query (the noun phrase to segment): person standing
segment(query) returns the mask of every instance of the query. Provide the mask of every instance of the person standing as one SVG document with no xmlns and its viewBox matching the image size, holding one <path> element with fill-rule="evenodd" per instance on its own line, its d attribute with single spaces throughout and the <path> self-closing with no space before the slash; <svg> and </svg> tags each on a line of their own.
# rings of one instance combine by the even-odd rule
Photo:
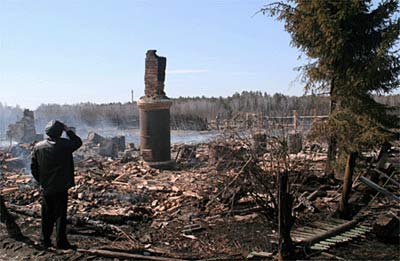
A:
<svg viewBox="0 0 400 261">
<path fill-rule="evenodd" d="M 68 242 L 66 232 L 68 193 L 68 189 L 75 185 L 74 178 L 74 166 L 72 153 L 78 149 L 82 145 L 82 141 L 73 131 L 60 121 L 52 120 L 46 126 L 45 131 L 48 137 L 47 139 L 35 144 L 32 154 L 31 171 L 33 176 L 38 182 L 42 188 L 41 199 L 41 213 L 42 217 L 41 224 L 41 239 L 43 247 L 47 248 L 52 246 L 51 237 L 55 223 L 56 225 L 56 247 L 59 249 L 74 249 L 75 247 Z M 69 139 L 60 137 L 64 130 Z"/>
</svg>

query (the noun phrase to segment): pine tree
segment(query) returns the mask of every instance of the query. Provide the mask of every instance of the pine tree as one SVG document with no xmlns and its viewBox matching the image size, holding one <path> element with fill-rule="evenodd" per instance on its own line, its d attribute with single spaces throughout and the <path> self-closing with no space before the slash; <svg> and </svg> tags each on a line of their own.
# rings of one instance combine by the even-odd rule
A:
<svg viewBox="0 0 400 261">
<path fill-rule="evenodd" d="M 275 17 L 279 20 L 284 22 L 286 31 L 291 35 L 293 45 L 302 51 L 309 59 L 309 63 L 301 67 L 306 90 L 329 92 L 331 101 L 331 112 L 329 122 L 332 145 L 336 144 L 343 158 L 350 158 L 354 163 L 354 158 L 347 155 L 355 155 L 359 152 L 369 149 L 388 139 L 392 136 L 391 129 L 399 127 L 399 119 L 392 107 L 378 103 L 374 98 L 374 94 L 388 94 L 400 86 L 399 73 L 400 69 L 399 45 L 400 19 L 395 17 L 399 10 L 399 2 L 395 0 L 382 1 L 377 7 L 373 7 L 370 0 L 289 0 L 270 4 L 261 9 L 262 13 Z M 330 146 L 331 150 L 335 151 L 335 146 Z"/>
</svg>

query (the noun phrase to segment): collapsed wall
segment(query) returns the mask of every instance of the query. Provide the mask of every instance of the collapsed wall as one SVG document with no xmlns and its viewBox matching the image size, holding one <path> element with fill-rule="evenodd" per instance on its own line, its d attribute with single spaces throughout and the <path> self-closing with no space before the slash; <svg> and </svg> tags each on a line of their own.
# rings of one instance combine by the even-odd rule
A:
<svg viewBox="0 0 400 261">
<path fill-rule="evenodd" d="M 30 143 L 34 141 L 42 140 L 43 139 L 43 135 L 42 134 L 38 134 L 36 133 L 34 116 L 34 112 L 28 109 L 24 109 L 23 115 L 22 119 L 13 124 L 9 124 L 7 132 L 6 134 L 8 139 L 21 143 Z"/>
</svg>

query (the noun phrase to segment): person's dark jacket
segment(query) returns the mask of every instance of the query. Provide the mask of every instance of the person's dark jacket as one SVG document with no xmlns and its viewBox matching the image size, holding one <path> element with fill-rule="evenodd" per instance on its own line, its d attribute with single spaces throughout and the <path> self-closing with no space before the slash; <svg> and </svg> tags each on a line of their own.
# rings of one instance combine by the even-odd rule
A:
<svg viewBox="0 0 400 261">
<path fill-rule="evenodd" d="M 57 138 L 51 138 L 40 142 L 35 145 L 32 155 L 31 171 L 34 178 L 37 180 L 44 190 L 44 194 L 51 194 L 59 192 L 64 192 L 75 185 L 74 180 L 74 166 L 72 153 L 82 145 L 81 139 L 72 131 L 66 131 L 67 135 L 69 139 L 59 137 Z"/>
</svg>

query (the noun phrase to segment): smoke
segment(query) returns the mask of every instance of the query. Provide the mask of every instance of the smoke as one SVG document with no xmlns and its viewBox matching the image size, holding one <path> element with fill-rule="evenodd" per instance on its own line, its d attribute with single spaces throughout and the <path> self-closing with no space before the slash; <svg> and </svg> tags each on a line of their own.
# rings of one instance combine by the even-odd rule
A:
<svg viewBox="0 0 400 261">
<path fill-rule="evenodd" d="M 3 105 L 0 101 L 0 141 L 3 140 L 3 142 L 6 138 L 6 132 L 9 124 L 14 123 L 22 117 L 23 110 L 19 107 L 13 107 L 5 105 Z M 5 144 L 0 144 L 0 146 Z"/>
<path fill-rule="evenodd" d="M 48 121 L 56 119 L 61 121 L 68 125 L 76 128 L 77 134 L 85 138 L 90 131 L 108 130 L 110 132 L 118 132 L 118 130 L 122 130 L 138 128 L 138 110 L 136 104 L 128 103 L 123 104 L 117 103 L 103 105 L 88 103 L 81 103 L 83 104 L 67 105 L 59 105 L 55 104 L 41 105 L 35 112 L 35 122 L 37 133 L 44 133 L 44 128 Z M 114 136 L 118 134 L 102 133 L 98 133 L 104 136 Z"/>
</svg>

